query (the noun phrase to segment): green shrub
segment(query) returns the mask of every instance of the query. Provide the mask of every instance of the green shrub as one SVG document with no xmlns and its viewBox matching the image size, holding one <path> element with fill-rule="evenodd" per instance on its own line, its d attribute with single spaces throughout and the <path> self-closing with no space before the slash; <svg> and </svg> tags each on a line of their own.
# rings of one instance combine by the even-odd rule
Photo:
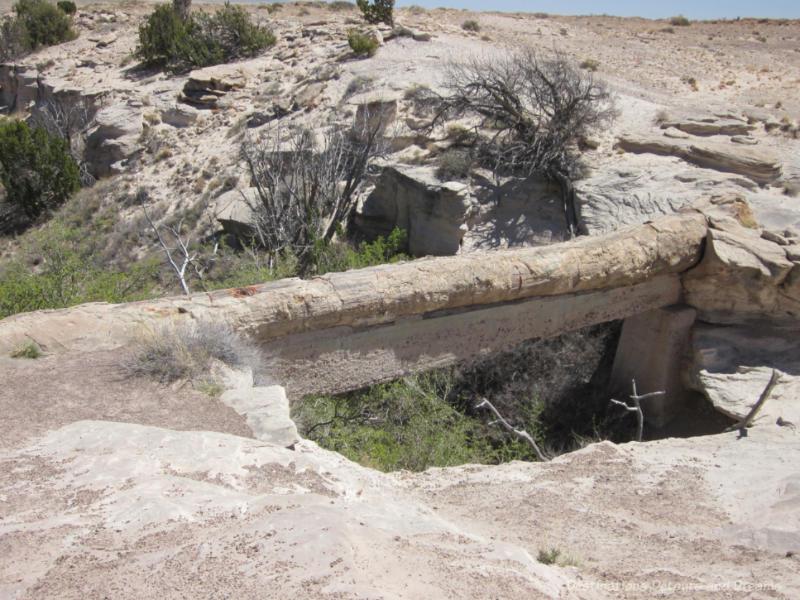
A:
<svg viewBox="0 0 800 600">
<path fill-rule="evenodd" d="M 27 54 L 31 51 L 27 29 L 24 23 L 19 19 L 5 18 L 0 25 L 0 61 L 11 61 Z"/>
<path fill-rule="evenodd" d="M 463 30 L 467 31 L 476 32 L 480 31 L 480 25 L 476 20 L 470 19 L 464 21 L 461 26 Z"/>
<path fill-rule="evenodd" d="M 586 59 L 580 63 L 579 66 L 582 69 L 588 70 L 593 72 L 597 70 L 599 66 L 599 61 L 592 59 Z"/>
<path fill-rule="evenodd" d="M 42 355 L 41 350 L 35 342 L 30 342 L 19 346 L 10 353 L 11 358 L 21 358 L 34 359 L 38 358 Z"/>
<path fill-rule="evenodd" d="M 0 266 L 0 318 L 22 312 L 44 309 L 66 307 L 91 301 L 118 302 L 143 299 L 149 296 L 159 266 L 157 262 L 146 261 L 128 270 L 119 270 L 96 264 L 94 260 L 95 249 L 84 230 L 66 227 L 60 219 L 56 218 L 43 229 L 30 237 L 15 259 Z"/>
<path fill-rule="evenodd" d="M 59 9 L 63 12 L 68 15 L 74 15 L 77 10 L 76 4 L 71 0 L 59 0 L 56 5 L 58 9 Z"/>
<path fill-rule="evenodd" d="M 0 123 L 0 180 L 5 188 L 8 200 L 19 207 L 30 218 L 35 218 L 45 210 L 50 209 L 60 204 L 79 188 L 79 175 L 78 168 L 70 155 L 67 142 L 62 138 L 48 134 L 44 129 L 39 127 L 33 129 L 24 122 L 12 118 Z"/>
<path fill-rule="evenodd" d="M 356 5 L 352 2 L 344 0 L 335 0 L 328 3 L 328 9 L 336 12 L 343 11 L 350 11 L 356 9 Z"/>
<path fill-rule="evenodd" d="M 674 26 L 690 26 L 690 20 L 682 15 L 677 15 L 679 16 L 674 16 L 669 19 L 669 23 Z"/>
<path fill-rule="evenodd" d="M 351 48 L 356 55 L 366 55 L 370 57 L 374 56 L 378 46 L 378 42 L 375 37 L 356 28 L 351 28 L 348 32 L 348 42 Z"/>
<path fill-rule="evenodd" d="M 384 23 L 393 27 L 393 14 L 394 0 L 372 0 L 371 4 L 369 0 L 357 0 L 357 5 L 362 12 L 366 21 L 371 24 L 380 23 Z"/>
<path fill-rule="evenodd" d="M 459 409 L 448 395 L 454 381 L 451 369 L 408 377 L 393 383 L 375 386 L 367 390 L 334 396 L 309 396 L 292 406 L 292 417 L 297 423 L 302 435 L 361 464 L 385 471 L 404 469 L 419 471 L 435 466 L 450 466 L 467 463 L 497 463 L 513 458 L 531 458 L 527 446 L 500 433 L 496 428 L 487 426 L 482 418 L 469 415 Z"/>
<path fill-rule="evenodd" d="M 67 14 L 45 0 L 18 0 L 14 7 L 18 19 L 24 24 L 26 29 L 30 48 L 34 50 L 41 46 L 54 45 L 77 38 L 77 33 L 71 29 L 72 22 Z"/>
<path fill-rule="evenodd" d="M 309 262 L 313 267 L 310 274 L 319 274 L 344 271 L 382 264 L 391 263 L 411 258 L 404 253 L 407 246 L 407 232 L 396 227 L 388 237 L 379 236 L 374 242 L 362 242 L 356 250 L 343 242 L 331 242 L 321 239 L 317 239 L 314 244 Z"/>
<path fill-rule="evenodd" d="M 252 23 L 247 12 L 243 8 L 226 3 L 212 15 L 204 13 L 188 14 L 184 20 L 174 6 L 160 4 L 139 29 L 139 46 L 136 53 L 148 65 L 168 66 L 177 71 L 229 62 L 238 58 L 255 56 L 277 40 L 269 29 Z"/>
</svg>

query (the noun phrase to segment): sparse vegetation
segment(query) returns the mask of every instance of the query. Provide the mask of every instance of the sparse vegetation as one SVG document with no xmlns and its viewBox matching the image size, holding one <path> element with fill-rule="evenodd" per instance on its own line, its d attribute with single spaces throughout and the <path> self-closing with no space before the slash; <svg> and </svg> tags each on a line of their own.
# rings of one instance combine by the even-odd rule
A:
<svg viewBox="0 0 800 600">
<path fill-rule="evenodd" d="M 78 35 L 72 28 L 71 14 L 44 0 L 20 0 L 14 5 L 15 17 L 6 17 L 0 25 L 0 60 L 4 61 L 16 59 L 38 49 L 39 47 L 57 44 L 75 39 Z"/>
<path fill-rule="evenodd" d="M 274 129 L 261 143 L 246 137 L 241 146 L 241 155 L 258 190 L 258 199 L 251 204 L 255 217 L 255 240 L 259 246 L 276 256 L 287 251 L 298 257 L 300 274 L 307 274 L 313 263 L 314 249 L 320 245 L 330 243 L 336 233 L 348 230 L 354 209 L 356 196 L 374 159 L 382 152 L 381 132 L 384 126 L 383 114 L 369 114 L 365 112 L 348 128 L 329 128 L 320 145 L 314 132 L 308 129 Z"/>
<path fill-rule="evenodd" d="M 691 24 L 690 20 L 682 15 L 678 15 L 670 18 L 669 21 L 670 25 L 675 26 L 688 26 Z"/>
<path fill-rule="evenodd" d="M 59 205 L 79 188 L 79 177 L 78 168 L 71 156 L 66 141 L 58 136 L 50 135 L 41 127 L 32 128 L 22 121 L 9 119 L 0 123 L 0 181 L 5 189 L 8 201 L 17 206 L 29 218 L 36 218 L 43 212 Z"/>
<path fill-rule="evenodd" d="M 618 332 L 618 325 L 604 324 L 546 340 L 532 340 L 507 351 L 477 359 L 462 365 L 437 370 L 351 393 L 331 396 L 308 396 L 293 406 L 293 415 L 303 435 L 364 464 L 385 470 L 404 468 L 421 469 L 464 461 L 495 463 L 511 460 L 536 460 L 535 451 L 528 443 L 489 423 L 494 419 L 487 411 L 475 409 L 483 398 L 489 399 L 513 426 L 527 431 L 548 455 L 556 455 L 606 437 L 619 441 L 630 440 L 632 425 L 609 407 L 606 388 Z M 442 443 L 451 444 L 451 448 L 443 449 Z"/>
<path fill-rule="evenodd" d="M 380 385 L 365 391 L 335 396 L 311 396 L 294 405 L 292 416 L 304 436 L 365 465 L 385 471 L 404 469 L 420 471 L 433 466 L 449 466 L 467 463 L 498 463 L 516 457 L 532 458 L 527 447 L 516 440 L 507 438 L 485 424 L 481 418 L 463 411 L 452 394 L 455 379 L 451 369 L 408 377 L 394 383 Z"/>
<path fill-rule="evenodd" d="M 139 29 L 139 44 L 136 54 L 148 65 L 165 67 L 177 71 L 184 71 L 194 67 L 200 67 L 233 61 L 239 58 L 255 56 L 276 42 L 274 34 L 267 28 L 253 24 L 244 8 L 226 3 L 212 15 L 204 13 L 189 14 L 187 10 L 177 5 L 159 5 Z"/>
<path fill-rule="evenodd" d="M 553 565 L 557 563 L 561 555 L 561 551 L 555 548 L 551 548 L 550 550 L 540 550 L 538 554 L 537 559 L 540 563 L 547 565 Z"/>
<path fill-rule="evenodd" d="M 76 4 L 71 0 L 59 0 L 56 5 L 61 11 L 70 16 L 75 14 L 77 10 Z"/>
<path fill-rule="evenodd" d="M 344 0 L 336 0 L 327 4 L 328 9 L 335 12 L 348 11 L 355 11 L 357 7 L 355 3 Z"/>
<path fill-rule="evenodd" d="M 461 26 L 463 30 L 473 32 L 480 32 L 480 24 L 476 20 L 472 19 L 468 19 L 463 22 Z"/>
<path fill-rule="evenodd" d="M 585 59 L 579 64 L 579 68 L 594 72 L 598 69 L 600 62 L 594 59 Z"/>
<path fill-rule="evenodd" d="M 204 321 L 177 324 L 161 326 L 143 336 L 131 356 L 124 360 L 122 365 L 130 375 L 148 377 L 163 383 L 169 383 L 182 379 L 191 379 L 205 376 L 201 383 L 207 387 L 211 382 L 207 377 L 216 359 L 232 367 L 250 367 L 254 373 L 260 368 L 261 357 L 258 348 L 243 338 L 225 323 Z"/>
<path fill-rule="evenodd" d="M 384 23 L 393 27 L 393 14 L 394 0 L 357 0 L 357 5 L 361 11 L 366 21 L 371 24 Z"/>
<path fill-rule="evenodd" d="M 612 119 L 615 115 L 611 97 L 605 85 L 593 79 L 591 73 L 577 71 L 561 53 L 550 59 L 542 59 L 532 49 L 499 59 L 472 59 L 464 63 L 449 65 L 446 81 L 448 94 L 441 98 L 432 121 L 432 126 L 466 116 L 477 118 L 475 155 L 478 161 L 498 175 L 530 176 L 533 172 L 540 172 L 558 182 L 562 189 L 570 230 L 576 231 L 571 178 L 579 174 L 581 166 L 575 142 Z"/>
<path fill-rule="evenodd" d="M 466 179 L 469 175 L 473 166 L 473 160 L 468 151 L 463 150 L 449 149 L 441 154 L 438 158 L 438 162 L 436 172 L 437 177 L 442 181 L 461 180 Z"/>
<path fill-rule="evenodd" d="M 373 35 L 366 33 L 359 29 L 355 28 L 351 28 L 348 32 L 348 43 L 350 47 L 357 56 L 365 56 L 372 57 L 376 53 L 378 46 L 378 41 Z"/>
<path fill-rule="evenodd" d="M 39 358 L 42 354 L 41 350 L 35 342 L 32 341 L 25 344 L 23 344 L 14 349 L 10 354 L 11 358 L 19 358 L 34 359 Z"/>
</svg>

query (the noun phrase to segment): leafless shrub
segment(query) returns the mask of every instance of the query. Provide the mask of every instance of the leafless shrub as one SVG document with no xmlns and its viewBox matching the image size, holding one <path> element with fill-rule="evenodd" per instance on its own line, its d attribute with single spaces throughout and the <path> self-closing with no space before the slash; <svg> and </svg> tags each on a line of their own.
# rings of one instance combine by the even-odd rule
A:
<svg viewBox="0 0 800 600">
<path fill-rule="evenodd" d="M 133 353 L 121 365 L 131 375 L 149 377 L 163 383 L 168 383 L 182 379 L 190 379 L 208 373 L 213 360 L 218 360 L 232 367 L 249 367 L 256 373 L 261 362 L 261 355 L 257 347 L 244 339 L 226 324 L 217 322 L 199 321 L 170 326 L 164 325 L 155 329 L 139 341 Z"/>
<path fill-rule="evenodd" d="M 274 253 L 289 251 L 298 256 L 301 274 L 316 243 L 330 241 L 339 228 L 348 228 L 356 202 L 356 193 L 364 181 L 371 163 L 382 151 L 382 135 L 385 123 L 382 115 L 360 110 L 354 126 L 346 129 L 330 128 L 318 138 L 310 129 L 272 129 L 260 143 L 248 136 L 242 143 L 241 154 L 249 169 L 253 185 L 258 191 L 257 202 L 250 202 L 255 217 L 256 242 Z"/>
<path fill-rule="evenodd" d="M 95 178 L 89 171 L 84 156 L 87 135 L 94 122 L 94 117 L 96 110 L 91 101 L 84 97 L 79 97 L 73 101 L 53 95 L 40 93 L 39 98 L 32 109 L 29 121 L 29 125 L 42 127 L 51 135 L 58 136 L 66 140 L 72 157 L 79 169 L 79 179 L 81 187 L 89 187 L 95 184 Z"/>
<path fill-rule="evenodd" d="M 468 177 L 472 168 L 473 161 L 468 152 L 463 150 L 450 149 L 442 153 L 438 158 L 438 164 L 436 172 L 437 177 L 443 181 L 461 180 Z"/>
<path fill-rule="evenodd" d="M 478 118 L 475 128 L 479 161 L 499 175 L 529 176 L 536 172 L 542 173 L 558 182 L 562 189 L 568 222 L 573 230 L 575 222 L 571 181 L 581 170 L 577 141 L 615 117 L 611 96 L 604 84 L 595 80 L 591 72 L 574 68 L 563 54 L 556 53 L 553 58 L 543 58 L 530 48 L 521 52 L 501 58 L 474 58 L 466 62 L 449 64 L 446 79 L 447 94 L 441 98 L 431 126 L 467 116 Z"/>
</svg>

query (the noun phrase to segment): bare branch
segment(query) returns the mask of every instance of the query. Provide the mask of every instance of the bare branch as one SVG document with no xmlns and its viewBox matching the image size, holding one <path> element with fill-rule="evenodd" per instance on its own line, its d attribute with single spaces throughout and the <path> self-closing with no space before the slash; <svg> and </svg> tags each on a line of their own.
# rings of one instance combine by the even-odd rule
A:
<svg viewBox="0 0 800 600">
<path fill-rule="evenodd" d="M 301 260 L 301 271 L 306 269 L 304 264 L 317 241 L 330 241 L 340 226 L 347 228 L 356 204 L 356 194 L 368 173 L 369 166 L 382 150 L 383 115 L 376 115 L 362 110 L 361 116 L 350 129 L 330 128 L 319 136 L 309 129 L 274 128 L 267 132 L 265 141 L 257 142 L 248 137 L 242 142 L 241 155 L 250 172 L 253 187 L 257 190 L 258 197 L 255 201 L 245 199 L 255 215 L 253 224 L 258 242 L 275 255 L 285 249 L 291 249 Z"/>
<path fill-rule="evenodd" d="M 535 173 L 543 173 L 561 186 L 567 223 L 573 236 L 576 228 L 571 178 L 581 170 L 576 141 L 615 117 L 611 96 L 604 84 L 594 80 L 592 75 L 573 68 L 564 54 L 558 53 L 551 59 L 543 59 L 531 48 L 503 58 L 484 59 L 474 58 L 464 63 L 449 65 L 446 77 L 447 95 L 441 97 L 430 125 L 432 129 L 452 118 L 475 117 L 479 121 L 475 127 L 477 159 L 498 176 L 504 174 L 527 177 Z"/>
<path fill-rule="evenodd" d="M 476 405 L 475 409 L 486 408 L 490 409 L 497 418 L 498 419 L 490 423 L 490 425 L 499 424 L 507 430 L 530 444 L 537 456 L 539 460 L 545 462 L 549 460 L 546 456 L 540 449 L 533 438 L 525 430 L 517 430 L 507 422 L 497 410 L 485 397 L 480 404 Z"/>
<path fill-rule="evenodd" d="M 770 379 L 760 396 L 758 400 L 753 406 L 748 414 L 741 420 L 725 430 L 727 432 L 748 428 L 758 412 L 769 397 L 776 384 L 777 384 L 780 378 L 780 373 L 775 369 L 773 368 Z"/>
<path fill-rule="evenodd" d="M 635 378 L 632 381 L 632 393 L 629 397 L 635 404 L 631 406 L 624 402 L 619 401 L 612 398 L 610 402 L 621 406 L 631 412 L 635 412 L 637 417 L 637 430 L 636 441 L 641 442 L 643 435 L 644 416 L 640 401 L 658 396 L 664 395 L 666 391 L 656 391 L 641 395 L 637 393 Z"/>
</svg>

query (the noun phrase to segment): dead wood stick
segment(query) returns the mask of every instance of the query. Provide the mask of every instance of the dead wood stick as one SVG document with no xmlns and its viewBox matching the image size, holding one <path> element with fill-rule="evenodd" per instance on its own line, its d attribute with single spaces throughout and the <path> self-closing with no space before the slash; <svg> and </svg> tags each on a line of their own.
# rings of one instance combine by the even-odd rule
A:
<svg viewBox="0 0 800 600">
<path fill-rule="evenodd" d="M 770 379 L 758 400 L 744 419 L 729 427 L 724 431 L 727 432 L 748 428 L 751 422 L 768 398 L 780 378 L 780 374 L 777 370 L 773 369 Z"/>
<path fill-rule="evenodd" d="M 500 414 L 497 410 L 485 397 L 482 402 L 475 407 L 477 409 L 484 408 L 489 408 L 497 418 L 497 419 L 488 425 L 500 424 L 507 430 L 530 444 L 537 456 L 539 460 L 545 462 L 549 460 L 546 456 L 540 449 L 533 438 L 526 431 L 513 428 Z"/>
<path fill-rule="evenodd" d="M 643 433 L 644 417 L 641 405 L 641 400 L 657 396 L 664 395 L 666 391 L 659 391 L 647 393 L 648 394 L 638 395 L 636 386 L 635 377 L 632 381 L 632 395 L 629 397 L 634 401 L 634 406 L 631 406 L 626 403 L 612 398 L 610 401 L 615 404 L 619 405 L 632 412 L 636 412 L 637 420 L 637 432 L 636 441 L 640 442 L 642 441 Z"/>
</svg>

